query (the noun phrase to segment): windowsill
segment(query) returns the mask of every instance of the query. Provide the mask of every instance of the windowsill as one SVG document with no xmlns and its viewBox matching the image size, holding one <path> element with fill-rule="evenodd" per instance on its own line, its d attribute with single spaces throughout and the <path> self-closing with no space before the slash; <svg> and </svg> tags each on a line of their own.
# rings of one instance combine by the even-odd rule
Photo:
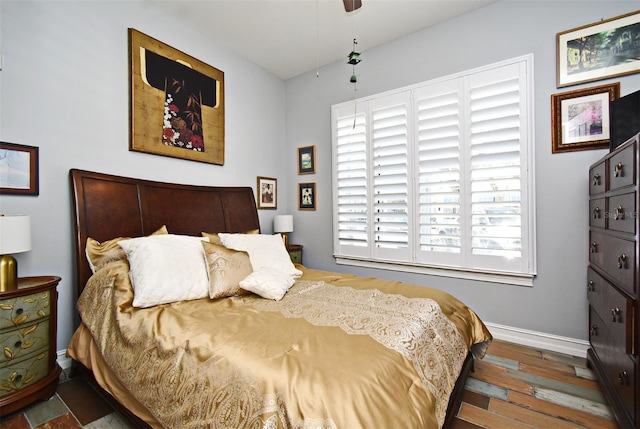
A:
<svg viewBox="0 0 640 429">
<path fill-rule="evenodd" d="M 412 273 L 479 281 L 512 285 L 532 287 L 535 274 L 502 273 L 483 271 L 475 271 L 445 267 L 418 265 L 404 264 L 396 262 L 386 262 L 347 258 L 334 255 L 337 264 L 354 266 L 368 268 L 373 268 Z"/>
</svg>

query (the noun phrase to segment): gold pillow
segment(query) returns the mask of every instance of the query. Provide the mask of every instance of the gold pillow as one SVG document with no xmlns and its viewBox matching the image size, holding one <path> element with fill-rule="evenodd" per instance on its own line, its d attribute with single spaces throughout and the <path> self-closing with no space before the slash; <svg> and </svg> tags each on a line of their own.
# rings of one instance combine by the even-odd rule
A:
<svg viewBox="0 0 640 429">
<path fill-rule="evenodd" d="M 131 237 L 120 237 L 105 241 L 101 243 L 88 236 L 85 250 L 86 256 L 92 271 L 94 273 L 108 265 L 114 262 L 127 259 L 126 254 L 122 248 L 118 244 L 119 241 L 128 239 Z M 164 224 L 161 228 L 151 234 L 152 235 L 168 234 L 168 230 Z"/>
<path fill-rule="evenodd" d="M 209 273 L 209 295 L 211 299 L 227 297 L 238 295 L 244 295 L 250 293 L 239 287 L 239 282 L 246 278 L 253 271 L 248 254 L 246 252 L 229 249 L 221 245 L 203 241 L 202 244 L 205 254 Z"/>
<path fill-rule="evenodd" d="M 213 233 L 201 232 L 202 236 L 205 237 L 209 238 L 209 242 L 214 244 L 221 245 L 222 245 L 221 241 L 218 235 L 218 233 Z M 253 229 L 255 230 L 250 230 L 243 233 L 245 234 L 259 234 L 259 229 Z"/>
</svg>

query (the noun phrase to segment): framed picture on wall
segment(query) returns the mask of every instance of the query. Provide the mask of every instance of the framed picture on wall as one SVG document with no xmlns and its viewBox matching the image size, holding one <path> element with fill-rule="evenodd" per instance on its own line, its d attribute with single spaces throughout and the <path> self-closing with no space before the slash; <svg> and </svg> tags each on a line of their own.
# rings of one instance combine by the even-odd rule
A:
<svg viewBox="0 0 640 429">
<path fill-rule="evenodd" d="M 604 85 L 557 94 L 552 94 L 552 153 L 608 148 L 610 141 L 610 103 L 619 97 L 620 85 L 618 81 L 616 83 Z"/>
<path fill-rule="evenodd" d="M 259 209 L 277 209 L 277 179 L 273 178 L 265 177 L 257 177 L 258 208 Z"/>
<path fill-rule="evenodd" d="M 299 183 L 298 188 L 299 210 L 316 210 L 316 183 Z"/>
<path fill-rule="evenodd" d="M 130 126 L 129 150 L 221 165 L 224 164 L 225 123 L 224 72 L 134 29 L 129 28 L 129 71 L 130 99 L 129 104 Z"/>
<path fill-rule="evenodd" d="M 630 13 L 562 32 L 557 34 L 557 88 L 640 72 L 640 60 L 638 42 L 640 38 L 640 11 Z"/>
<path fill-rule="evenodd" d="M 37 196 L 39 193 L 39 148 L 12 143 L 0 142 L 0 194 L 27 195 Z"/>
<path fill-rule="evenodd" d="M 311 174 L 315 173 L 315 145 L 311 146 L 301 147 L 298 148 L 298 174 Z"/>
</svg>

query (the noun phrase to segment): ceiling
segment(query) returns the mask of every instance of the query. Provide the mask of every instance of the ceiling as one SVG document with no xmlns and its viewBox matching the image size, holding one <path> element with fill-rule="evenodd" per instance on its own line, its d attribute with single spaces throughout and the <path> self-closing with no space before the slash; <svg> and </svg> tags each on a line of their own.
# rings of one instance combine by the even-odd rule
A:
<svg viewBox="0 0 640 429">
<path fill-rule="evenodd" d="M 183 23 L 197 30 L 212 41 L 223 45 L 283 79 L 287 79 L 302 73 L 316 70 L 324 65 L 346 58 L 352 48 L 353 38 L 358 39 L 357 51 L 363 53 L 362 60 L 366 62 L 366 50 L 422 29 L 459 16 L 492 3 L 498 0 L 362 0 L 362 8 L 347 14 L 341 0 L 144 0 L 148 3 L 170 14 Z"/>
</svg>

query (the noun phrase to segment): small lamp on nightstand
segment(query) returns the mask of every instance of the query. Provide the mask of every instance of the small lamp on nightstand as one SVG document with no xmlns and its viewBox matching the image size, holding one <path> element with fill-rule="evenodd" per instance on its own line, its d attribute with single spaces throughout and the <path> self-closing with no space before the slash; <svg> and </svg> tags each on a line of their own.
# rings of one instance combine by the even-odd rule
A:
<svg viewBox="0 0 640 429">
<path fill-rule="evenodd" d="M 13 254 L 31 250 L 31 239 L 30 216 L 26 215 L 4 215 L 0 214 L 0 292 L 17 289 L 17 261 L 9 254 Z"/>
<path fill-rule="evenodd" d="M 281 233 L 284 241 L 285 247 L 288 247 L 289 241 L 288 234 L 293 231 L 293 215 L 276 215 L 274 218 L 274 233 Z"/>
</svg>

